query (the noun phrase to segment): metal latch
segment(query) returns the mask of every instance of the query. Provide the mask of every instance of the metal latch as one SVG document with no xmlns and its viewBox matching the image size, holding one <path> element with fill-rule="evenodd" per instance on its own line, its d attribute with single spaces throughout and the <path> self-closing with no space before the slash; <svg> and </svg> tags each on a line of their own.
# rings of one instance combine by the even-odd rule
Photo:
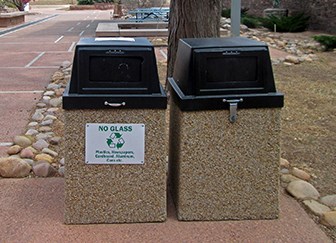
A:
<svg viewBox="0 0 336 243">
<path fill-rule="evenodd" d="M 243 99 L 241 98 L 239 99 L 233 99 L 231 100 L 223 99 L 223 102 L 228 102 L 230 106 L 230 115 L 229 119 L 231 123 L 234 123 L 237 119 L 237 112 L 238 104 L 239 102 L 243 102 Z"/>
</svg>

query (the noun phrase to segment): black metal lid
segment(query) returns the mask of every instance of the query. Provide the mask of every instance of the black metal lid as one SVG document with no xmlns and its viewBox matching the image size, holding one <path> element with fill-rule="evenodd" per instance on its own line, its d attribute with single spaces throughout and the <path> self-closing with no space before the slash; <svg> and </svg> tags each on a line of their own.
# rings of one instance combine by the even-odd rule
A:
<svg viewBox="0 0 336 243">
<path fill-rule="evenodd" d="M 84 94 L 73 94 L 69 93 L 69 84 L 63 94 L 63 109 L 69 110 L 72 109 L 167 109 L 167 96 L 164 90 L 160 84 L 160 93 L 148 94 Z"/>
<path fill-rule="evenodd" d="M 279 108 L 284 106 L 284 95 L 278 92 L 262 93 L 241 94 L 223 95 L 213 95 L 203 96 L 185 95 L 179 87 L 173 78 L 168 78 L 169 83 L 172 87 L 171 91 L 171 95 L 174 100 L 182 111 L 214 110 L 230 109 L 230 101 L 235 101 L 239 102 L 239 109 L 258 108 Z"/>
</svg>

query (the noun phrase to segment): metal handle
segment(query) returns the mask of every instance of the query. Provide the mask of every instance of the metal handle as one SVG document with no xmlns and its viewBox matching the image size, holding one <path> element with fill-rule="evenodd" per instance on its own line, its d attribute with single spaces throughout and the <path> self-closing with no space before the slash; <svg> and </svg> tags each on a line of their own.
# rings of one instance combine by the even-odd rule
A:
<svg viewBox="0 0 336 243">
<path fill-rule="evenodd" d="M 127 104 L 125 102 L 119 103 L 110 103 L 106 101 L 105 100 L 104 105 L 114 107 L 119 107 L 124 106 Z"/>
<path fill-rule="evenodd" d="M 223 99 L 223 102 L 228 102 L 230 106 L 230 115 L 229 119 L 231 123 L 234 123 L 237 119 L 237 112 L 238 104 L 239 102 L 243 102 L 243 99 L 241 98 L 239 99 L 233 99 L 231 100 Z"/>
</svg>

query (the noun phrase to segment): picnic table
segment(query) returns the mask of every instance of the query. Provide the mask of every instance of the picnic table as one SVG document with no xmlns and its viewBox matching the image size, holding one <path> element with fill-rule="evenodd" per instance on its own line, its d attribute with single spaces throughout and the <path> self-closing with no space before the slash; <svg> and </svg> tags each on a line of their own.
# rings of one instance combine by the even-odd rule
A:
<svg viewBox="0 0 336 243">
<path fill-rule="evenodd" d="M 134 10 L 131 10 L 127 13 L 134 15 L 135 15 L 135 20 L 140 22 L 141 21 L 149 20 L 153 20 L 153 19 L 157 21 L 158 19 L 162 19 L 164 21 L 168 21 L 169 15 L 169 7 L 154 7 L 150 8 L 138 8 Z"/>
</svg>

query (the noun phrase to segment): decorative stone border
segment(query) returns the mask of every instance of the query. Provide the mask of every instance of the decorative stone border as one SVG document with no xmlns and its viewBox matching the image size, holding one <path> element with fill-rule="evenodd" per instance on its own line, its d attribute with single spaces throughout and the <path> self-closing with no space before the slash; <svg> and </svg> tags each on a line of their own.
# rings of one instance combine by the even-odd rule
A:
<svg viewBox="0 0 336 243">
<path fill-rule="evenodd" d="M 311 175 L 304 171 L 298 168 L 291 166 L 289 162 L 285 159 L 280 159 L 281 173 L 281 181 L 282 185 L 288 193 L 298 200 L 301 201 L 310 212 L 319 217 L 321 223 L 326 226 L 336 227 L 336 194 L 328 195 L 320 197 L 320 194 L 313 185 L 309 183 L 312 177 Z"/>
</svg>

